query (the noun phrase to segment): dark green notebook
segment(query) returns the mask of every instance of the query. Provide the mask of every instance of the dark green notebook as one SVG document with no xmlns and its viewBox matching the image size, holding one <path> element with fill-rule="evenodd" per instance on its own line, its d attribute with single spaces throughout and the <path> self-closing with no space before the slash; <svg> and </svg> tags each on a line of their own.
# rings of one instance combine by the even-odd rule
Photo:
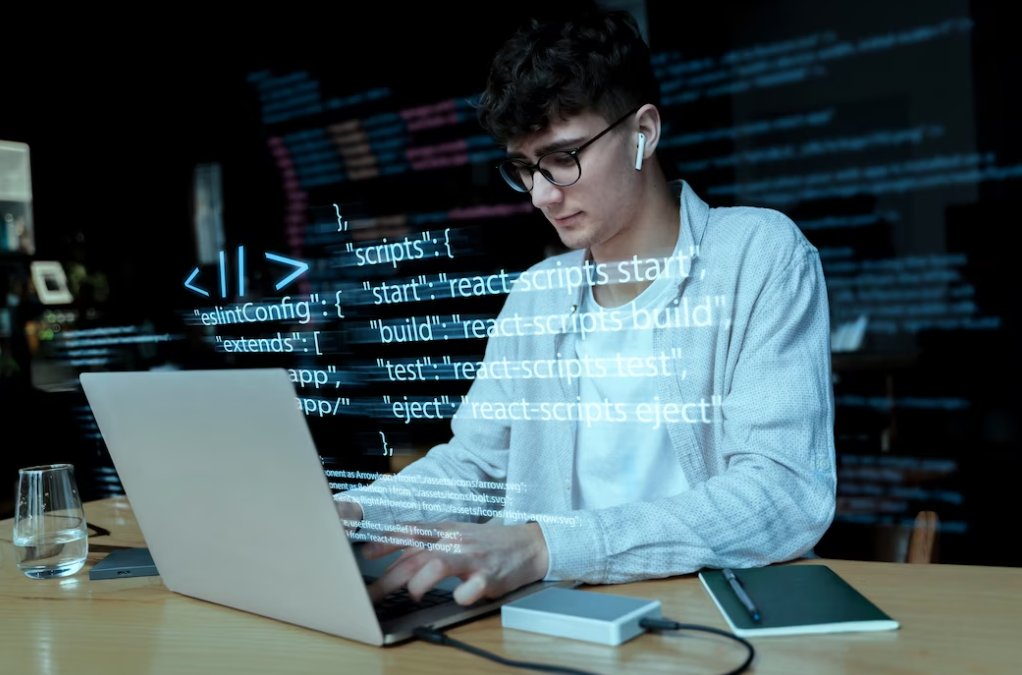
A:
<svg viewBox="0 0 1022 675">
<path fill-rule="evenodd" d="M 732 570 L 761 615 L 759 622 L 753 620 L 728 583 L 720 570 L 702 570 L 699 577 L 734 633 L 739 636 L 772 636 L 821 633 L 891 630 L 899 628 L 899 624 L 862 595 L 825 565 L 807 564 Z"/>
</svg>

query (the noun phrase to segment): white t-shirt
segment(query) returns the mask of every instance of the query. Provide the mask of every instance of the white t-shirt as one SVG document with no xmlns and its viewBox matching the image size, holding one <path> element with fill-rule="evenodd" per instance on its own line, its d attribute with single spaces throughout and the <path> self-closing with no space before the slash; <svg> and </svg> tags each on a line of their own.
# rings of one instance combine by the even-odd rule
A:
<svg viewBox="0 0 1022 675">
<path fill-rule="evenodd" d="M 669 355 L 653 354 L 653 332 L 651 328 L 635 329 L 635 315 L 657 308 L 665 308 L 676 300 L 678 276 L 659 277 L 632 302 L 613 309 L 602 308 L 604 312 L 617 312 L 622 321 L 622 330 L 585 333 L 585 338 L 576 340 L 576 358 L 601 359 L 602 368 L 592 367 L 593 374 L 607 373 L 602 377 L 584 375 L 580 379 L 580 403 L 601 405 L 600 421 L 578 421 L 575 452 L 575 472 L 573 480 L 573 508 L 583 510 L 606 508 L 638 501 L 648 501 L 681 493 L 689 487 L 666 428 L 662 423 L 654 430 L 655 422 L 637 420 L 636 406 L 641 403 L 656 404 L 658 400 L 657 378 L 674 374 L 675 365 Z M 594 299 L 591 286 L 586 292 L 581 312 L 598 312 L 602 307 Z M 608 415 L 614 420 L 620 419 L 623 412 L 627 412 L 627 421 L 605 421 Z"/>
</svg>

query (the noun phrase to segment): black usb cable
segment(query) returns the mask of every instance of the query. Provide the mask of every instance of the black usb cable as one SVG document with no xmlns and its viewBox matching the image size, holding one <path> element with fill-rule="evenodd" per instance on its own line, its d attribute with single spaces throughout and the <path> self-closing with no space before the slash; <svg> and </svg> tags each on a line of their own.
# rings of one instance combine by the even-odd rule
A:
<svg viewBox="0 0 1022 675">
<path fill-rule="evenodd" d="M 414 630 L 413 634 L 420 639 L 440 645 L 454 647 L 503 665 L 549 673 L 562 673 L 566 675 L 599 675 L 588 671 L 565 667 L 508 659 L 457 640 L 436 629 L 421 627 Z M 707 632 L 723 636 L 741 643 L 748 651 L 747 659 L 738 667 L 721 675 L 738 675 L 746 670 L 754 659 L 755 649 L 747 640 L 726 631 L 711 627 L 692 624 L 684 624 L 664 619 L 655 619 L 645 618 L 640 620 L 640 626 L 650 631 L 687 630 Z"/>
</svg>

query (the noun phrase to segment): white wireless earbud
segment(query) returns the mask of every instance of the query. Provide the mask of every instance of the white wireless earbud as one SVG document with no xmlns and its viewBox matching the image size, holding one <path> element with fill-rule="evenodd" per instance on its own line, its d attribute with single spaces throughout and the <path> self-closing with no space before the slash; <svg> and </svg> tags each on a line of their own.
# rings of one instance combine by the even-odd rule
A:
<svg viewBox="0 0 1022 675">
<path fill-rule="evenodd" d="M 638 139 L 636 160 L 635 167 L 636 170 L 641 170 L 646 139 L 644 134 L 640 132 L 638 135 Z"/>
</svg>

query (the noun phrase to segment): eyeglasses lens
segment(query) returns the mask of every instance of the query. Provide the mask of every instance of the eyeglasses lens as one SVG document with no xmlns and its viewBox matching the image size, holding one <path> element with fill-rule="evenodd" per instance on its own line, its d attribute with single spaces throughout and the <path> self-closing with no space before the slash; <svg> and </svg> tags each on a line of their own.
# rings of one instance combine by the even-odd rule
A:
<svg viewBox="0 0 1022 675">
<path fill-rule="evenodd" d="M 522 165 L 516 162 L 506 162 L 500 165 L 500 170 L 501 174 L 509 185 L 516 190 L 522 192 L 528 192 L 532 186 L 532 179 L 530 171 Z"/>
<path fill-rule="evenodd" d="M 568 151 L 551 153 L 540 158 L 537 169 L 541 172 L 548 181 L 557 186 L 570 186 L 579 180 L 581 172 L 581 167 L 573 155 Z M 532 191 L 533 183 L 533 177 L 532 170 L 520 162 L 507 162 L 502 164 L 500 170 L 505 179 L 514 189 L 524 192 Z"/>
</svg>

